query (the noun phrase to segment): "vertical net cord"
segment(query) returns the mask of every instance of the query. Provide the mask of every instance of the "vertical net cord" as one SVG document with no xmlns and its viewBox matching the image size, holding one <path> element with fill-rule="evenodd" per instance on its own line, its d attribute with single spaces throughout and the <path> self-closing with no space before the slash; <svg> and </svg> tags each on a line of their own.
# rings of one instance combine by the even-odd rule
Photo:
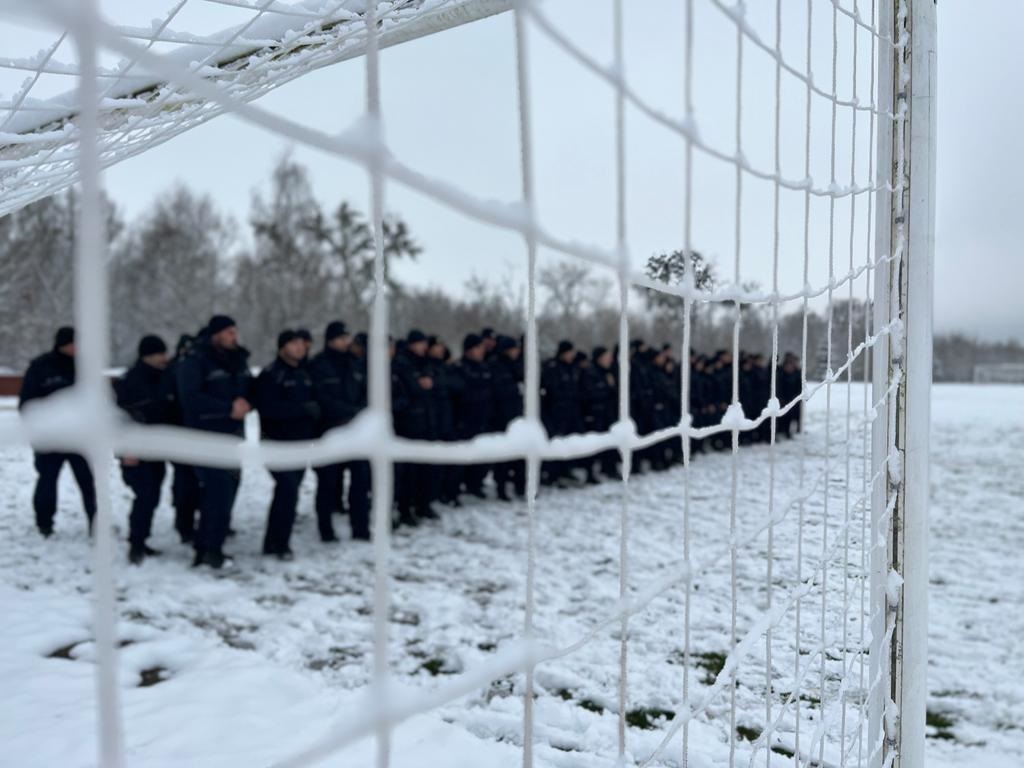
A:
<svg viewBox="0 0 1024 768">
<path fill-rule="evenodd" d="M 828 256 L 829 285 L 827 295 L 826 350 L 826 403 L 824 449 L 824 481 L 822 523 L 822 583 L 820 615 L 820 668 L 819 695 L 820 717 L 824 718 L 824 705 L 826 700 L 827 674 L 826 668 L 828 587 L 829 570 L 828 563 L 829 504 L 830 496 L 831 444 L 831 410 L 833 377 L 832 364 L 832 343 L 834 312 L 833 300 L 835 272 L 835 197 L 829 197 L 829 233 Z M 838 105 L 834 99 L 831 106 L 830 185 L 837 185 L 836 141 Z M 837 84 L 838 12 L 833 4 L 832 21 L 832 93 L 836 94 Z M 818 728 L 821 733 L 818 750 L 818 763 L 824 763 L 826 729 Z"/>
<path fill-rule="evenodd" d="M 861 579 L 859 621 L 859 640 L 860 656 L 858 685 L 861 695 L 859 720 L 860 724 L 857 736 L 857 764 L 862 767 L 864 759 L 864 741 L 867 716 L 868 695 L 865 687 L 866 665 L 866 645 L 867 593 L 870 582 L 867 542 L 869 534 L 868 523 L 870 504 L 867 504 L 862 512 L 860 538 L 860 569 Z M 872 327 L 872 279 L 873 245 L 874 195 L 868 195 L 867 221 L 868 233 L 866 241 L 865 304 L 864 308 L 865 342 L 871 337 Z M 864 429 L 862 444 L 862 497 L 869 500 L 871 464 L 869 429 Z M 869 355 L 864 361 L 863 374 L 863 412 L 866 419 L 869 411 L 871 382 L 874 372 L 870 364 L 872 359 Z M 873 110 L 869 117 L 869 136 L 868 177 L 871 183 L 875 183 L 875 115 Z M 876 74 L 878 67 L 876 60 L 877 48 L 876 37 L 871 35 L 870 95 L 872 107 L 876 107 Z M 876 18 L 876 0 L 871 1 L 871 24 L 880 24 Z"/>
<path fill-rule="evenodd" d="M 777 377 L 779 342 L 779 286 L 778 269 L 780 242 L 779 222 L 780 218 L 780 184 L 776 180 L 773 185 L 772 299 L 772 347 L 770 365 L 770 405 L 772 412 L 770 417 L 768 523 L 765 578 L 767 611 L 771 614 L 773 603 L 774 520 L 776 465 L 775 446 L 776 442 L 778 401 L 777 396 Z M 766 768 L 771 766 L 772 707 L 773 683 L 772 648 L 773 631 L 770 625 L 765 635 L 765 724 Z M 781 179 L 781 61 L 776 57 L 774 92 L 774 118 L 773 155 L 776 177 Z M 775 50 L 781 52 L 782 12 L 781 0 L 776 0 Z"/>
<path fill-rule="evenodd" d="M 523 204 L 531 226 L 525 235 L 528 260 L 528 292 L 525 377 L 525 417 L 531 425 L 539 425 L 539 356 L 536 314 L 536 264 L 537 250 L 533 180 L 528 44 L 524 10 L 531 0 L 517 0 L 514 9 L 518 112 L 520 135 L 520 160 Z M 538 488 L 540 466 L 537 451 L 532 451 L 527 457 L 527 562 L 523 635 L 526 641 L 532 642 L 534 634 L 536 552 L 536 499 Z M 533 706 L 534 666 L 531 661 L 525 670 L 523 721 L 523 768 L 533 768 L 534 713 Z"/>
<path fill-rule="evenodd" d="M 691 494 L 691 437 L 688 430 L 693 426 L 693 418 L 690 410 L 691 366 L 690 358 L 692 297 L 695 288 L 691 263 L 692 245 L 693 143 L 688 136 L 685 141 L 685 159 L 684 180 L 685 186 L 683 284 L 689 294 L 684 298 L 683 331 L 681 355 L 681 400 L 682 412 L 688 415 L 686 420 L 687 430 L 682 436 L 684 475 L 683 521 L 683 551 L 686 576 L 684 584 L 683 693 L 683 704 L 685 711 L 690 711 L 691 633 L 690 625 L 693 578 L 691 558 L 690 498 Z M 692 98 L 693 25 L 693 0 L 686 0 L 686 11 L 684 82 L 685 120 L 692 125 L 694 114 Z M 689 768 L 689 717 L 682 726 L 682 744 L 681 767 Z"/>
<path fill-rule="evenodd" d="M 737 646 L 738 577 L 737 572 L 737 510 L 739 430 L 735 423 L 731 430 L 731 452 L 730 463 L 731 477 L 729 511 L 730 543 L 730 652 L 734 653 Z M 742 158 L 742 83 L 744 38 L 742 24 L 736 23 L 735 135 L 736 158 Z M 738 289 L 741 283 L 742 208 L 743 176 L 742 164 L 735 164 L 734 250 L 734 282 Z M 735 302 L 735 315 L 732 344 L 732 393 L 730 410 L 735 411 L 739 406 L 740 329 L 742 320 L 742 303 L 738 298 Z M 730 693 L 729 767 L 735 766 L 736 741 L 736 704 L 739 669 L 738 665 L 730 674 L 729 688 Z M 739 0 L 736 7 L 737 15 L 742 16 L 745 12 L 744 2 Z"/>
<path fill-rule="evenodd" d="M 382 711 L 387 700 L 389 649 L 391 499 L 393 467 L 390 452 L 392 433 L 390 399 L 390 361 L 388 343 L 388 303 L 383 242 L 383 211 L 384 179 L 382 169 L 384 149 L 380 105 L 380 80 L 376 9 L 375 2 L 367 2 L 365 14 L 367 33 L 366 70 L 366 118 L 375 134 L 375 153 L 369 168 L 370 191 L 375 250 L 374 261 L 375 290 L 372 308 L 369 377 L 369 405 L 379 422 L 386 441 L 375 447 L 372 459 L 374 572 L 374 666 L 375 706 Z M 376 728 L 376 768 L 387 768 L 390 756 L 390 722 L 382 714 Z"/>
<path fill-rule="evenodd" d="M 804 178 L 810 180 L 811 119 L 813 66 L 812 62 L 813 0 L 807 0 L 806 57 L 807 76 L 806 81 L 804 163 Z M 798 507 L 796 565 L 796 579 L 798 584 L 803 582 L 803 550 L 805 519 L 805 497 L 804 488 L 807 456 L 806 441 L 801 440 L 798 470 L 798 478 L 801 491 Z M 807 386 L 808 318 L 809 300 L 805 290 L 802 302 L 801 361 L 801 399 L 806 398 Z M 803 284 L 805 288 L 809 283 L 810 241 L 810 190 L 805 188 L 804 197 L 803 238 Z M 799 687 L 803 676 L 800 671 L 801 647 L 801 616 L 802 600 L 798 596 L 795 606 L 794 688 Z M 799 765 L 801 750 L 800 744 L 801 698 L 798 692 L 794 699 L 795 710 L 794 765 Z M 805 430 L 806 410 L 801 403 L 800 430 Z"/>
<path fill-rule="evenodd" d="M 848 670 L 849 612 L 850 601 L 849 588 L 850 489 L 851 469 L 851 425 L 853 365 L 848 365 L 846 371 L 846 404 L 844 441 L 845 449 L 844 515 L 842 560 L 843 576 L 842 596 L 843 604 L 843 621 L 841 647 L 841 661 L 845 687 Z M 851 148 L 850 171 L 851 186 L 856 187 L 857 131 L 857 112 L 851 109 Z M 856 196 L 850 196 L 849 255 L 848 267 L 851 273 L 854 269 L 856 218 Z M 847 323 L 847 358 L 853 353 L 853 314 L 854 280 L 848 282 Z M 840 767 L 845 768 L 846 762 L 847 707 L 845 701 L 840 701 Z M 858 27 L 853 23 L 853 45 L 852 100 L 857 101 L 858 69 Z M 857 12 L 857 0 L 854 0 L 854 11 Z M 865 506 L 861 505 L 862 514 Z"/>
<path fill-rule="evenodd" d="M 625 104 L 623 86 L 625 71 L 623 48 L 623 15 L 622 0 L 614 0 L 614 66 L 617 76 L 615 92 L 616 211 L 616 246 L 619 261 L 618 282 L 620 301 L 619 326 L 619 420 L 625 424 L 629 419 L 629 376 L 628 301 L 630 286 L 630 267 L 626 236 Z M 619 604 L 625 604 L 628 589 L 629 567 L 629 482 L 632 451 L 627 442 L 622 453 L 622 477 L 620 497 Z M 625 764 L 626 742 L 626 719 L 628 696 L 628 645 L 629 615 L 623 611 L 620 621 L 619 634 L 618 731 L 618 759 L 620 766 Z"/>
<path fill-rule="evenodd" d="M 120 768 L 123 764 L 123 754 L 117 662 L 117 613 L 113 566 L 113 536 L 111 516 L 110 459 L 112 451 L 110 431 L 112 427 L 109 405 L 109 388 L 104 376 L 108 345 L 108 313 L 106 263 L 98 146 L 97 25 L 99 21 L 99 10 L 95 0 L 85 0 L 78 8 L 73 33 L 80 60 L 78 91 L 80 114 L 79 130 L 80 206 L 74 267 L 75 324 L 79 328 L 77 345 L 77 388 L 81 393 L 83 413 L 98 417 L 84 454 L 94 476 L 96 503 L 95 519 L 92 524 L 93 544 L 93 619 L 97 658 L 96 668 L 98 761 L 105 768 Z"/>
</svg>

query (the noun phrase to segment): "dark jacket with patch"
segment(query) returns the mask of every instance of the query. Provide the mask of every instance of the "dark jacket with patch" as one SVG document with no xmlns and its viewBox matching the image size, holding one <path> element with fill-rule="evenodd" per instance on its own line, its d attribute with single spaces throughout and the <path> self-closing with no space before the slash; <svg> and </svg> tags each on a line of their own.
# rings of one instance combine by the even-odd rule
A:
<svg viewBox="0 0 1024 768">
<path fill-rule="evenodd" d="M 256 383 L 255 405 L 260 412 L 261 432 L 264 437 L 275 440 L 310 440 L 318 435 L 320 423 L 321 409 L 315 398 L 312 378 L 305 365 L 290 366 L 279 357 L 261 371 Z"/>
<path fill-rule="evenodd" d="M 175 403 L 165 383 L 165 371 L 148 365 L 140 359 L 123 375 L 114 384 L 117 405 L 128 413 L 134 421 L 144 424 L 164 424 L 173 423 Z"/>
<path fill-rule="evenodd" d="M 24 376 L 19 396 L 19 410 L 32 400 L 45 398 L 60 390 L 73 386 L 75 382 L 75 362 L 74 358 L 52 349 L 32 360 Z"/>
<path fill-rule="evenodd" d="M 252 402 L 253 379 L 248 366 L 248 351 L 240 347 L 233 350 L 218 351 L 207 342 L 193 349 L 178 368 L 178 390 L 185 426 L 206 431 L 244 436 L 244 421 L 232 419 L 230 415 L 234 400 L 240 396 Z"/>
<path fill-rule="evenodd" d="M 355 401 L 350 380 L 354 374 L 353 365 L 355 358 L 348 354 L 330 348 L 326 348 L 313 358 L 309 365 L 309 372 L 312 378 L 315 398 L 321 409 L 321 432 L 349 423 L 365 404 L 365 381 L 363 387 L 363 400 L 361 404 Z M 362 375 L 365 379 L 365 365 Z"/>
</svg>

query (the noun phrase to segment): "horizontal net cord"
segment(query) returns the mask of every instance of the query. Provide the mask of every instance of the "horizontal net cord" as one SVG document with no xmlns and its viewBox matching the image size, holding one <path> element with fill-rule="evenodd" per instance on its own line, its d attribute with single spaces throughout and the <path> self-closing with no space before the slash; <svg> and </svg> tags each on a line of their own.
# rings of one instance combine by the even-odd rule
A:
<svg viewBox="0 0 1024 768">
<path fill-rule="evenodd" d="M 236 437 L 175 426 L 139 425 L 120 419 L 120 412 L 112 409 L 101 418 L 117 454 L 227 468 L 262 466 L 273 469 L 296 469 L 354 459 L 380 457 L 398 461 L 437 463 L 470 463 L 523 458 L 552 459 L 582 458 L 610 448 L 638 450 L 677 436 L 698 439 L 734 431 L 743 432 L 756 430 L 765 420 L 784 415 L 801 403 L 810 402 L 821 388 L 840 379 L 857 358 L 900 324 L 897 320 L 885 326 L 850 354 L 846 362 L 826 379 L 783 407 L 766 407 L 755 420 L 737 415 L 735 401 L 719 425 L 691 428 L 688 413 L 675 425 L 640 437 L 632 421 L 617 422 L 609 432 L 547 438 L 540 422 L 516 419 L 508 431 L 483 434 L 471 440 L 445 443 L 405 439 L 394 436 L 386 419 L 368 410 L 360 413 L 351 424 L 333 430 L 322 438 L 301 443 L 277 441 L 249 442 Z M 78 415 L 83 399 L 74 387 L 26 410 L 24 421 L 0 428 L 0 441 L 9 444 L 28 444 L 47 449 L 86 449 L 97 426 L 96 413 L 84 419 Z M 70 440 L 67 435 L 69 420 L 80 425 Z"/>
<path fill-rule="evenodd" d="M 376 712 L 366 713 L 362 709 L 356 718 L 346 718 L 338 731 L 291 757 L 273 764 L 273 768 L 297 768 L 327 756 L 357 739 L 370 733 L 382 720 L 390 726 L 448 703 L 500 678 L 571 654 L 587 645 L 624 616 L 633 616 L 643 611 L 650 603 L 694 574 L 707 570 L 729 557 L 731 545 L 691 568 L 675 566 L 672 574 L 654 579 L 647 585 L 636 590 L 634 596 L 626 600 L 615 600 L 616 607 L 576 641 L 556 648 L 533 640 L 518 640 L 508 648 L 500 650 L 495 658 L 459 676 L 428 694 L 415 696 L 404 692 L 405 703 L 395 704 L 374 702 Z M 743 647 L 747 656 L 753 644 L 766 630 L 766 625 L 759 634 L 751 635 L 768 616 L 777 625 L 785 615 L 777 615 L 782 604 L 770 614 L 764 612 L 737 648 Z M 802 591 L 801 598 L 814 592 L 814 580 L 825 565 L 820 560 L 813 573 L 792 592 Z M 839 546 L 843 529 L 841 525 L 834 538 L 828 556 L 833 557 Z M 763 526 L 738 547 L 744 548 L 755 541 L 768 526 Z M 692 711 L 694 717 L 702 713 L 712 701 L 706 697 L 700 708 Z M 730 654 L 717 680 L 722 680 L 734 654 Z M 855 503 L 862 506 L 871 494 L 866 494 Z M 802 498 L 794 498 L 786 507 L 796 506 Z M 884 475 L 884 469 L 879 469 L 876 478 Z"/>
<path fill-rule="evenodd" d="M 625 79 L 613 70 L 603 65 L 584 51 L 553 25 L 535 5 L 529 5 L 528 11 L 537 27 L 577 62 L 615 88 L 621 88 L 627 101 L 653 121 L 692 143 L 693 147 L 718 160 L 738 166 L 751 175 L 763 180 L 770 181 L 790 190 L 807 191 L 814 196 L 828 198 L 839 198 L 882 190 L 890 191 L 888 178 L 876 185 L 861 186 L 854 184 L 848 187 L 833 183 L 826 187 L 815 187 L 813 178 L 789 179 L 774 171 L 764 171 L 750 164 L 745 157 L 716 148 L 702 139 L 696 122 L 692 120 L 682 121 L 667 115 L 655 107 L 633 90 Z"/>
</svg>

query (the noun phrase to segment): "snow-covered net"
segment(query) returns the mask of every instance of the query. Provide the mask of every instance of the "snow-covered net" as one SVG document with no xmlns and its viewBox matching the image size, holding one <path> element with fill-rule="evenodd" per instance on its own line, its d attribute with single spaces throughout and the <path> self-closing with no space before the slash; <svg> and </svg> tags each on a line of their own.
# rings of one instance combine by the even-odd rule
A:
<svg viewBox="0 0 1024 768">
<path fill-rule="evenodd" d="M 902 488 L 895 418 L 903 376 L 904 305 L 897 281 L 906 245 L 908 3 L 879 0 L 807 0 L 806 4 L 775 2 L 773 38 L 748 22 L 743 1 L 687 0 L 678 42 L 685 55 L 684 88 L 671 114 L 650 103 L 630 77 L 623 54 L 623 0 L 593 10 L 614 17 L 614 61 L 598 62 L 550 19 L 543 4 L 526 0 L 391 0 L 374 5 L 357 0 L 174 0 L 148 27 L 112 23 L 99 15 L 95 0 L 34 0 L 11 5 L 12 14 L 42 17 L 57 30 L 52 45 L 33 57 L 0 60 L 0 68 L 27 73 L 23 85 L 0 102 L 0 214 L 76 183 L 83 190 L 76 274 L 79 382 L 74 391 L 34 414 L 12 438 L 81 451 L 99 468 L 119 453 L 218 466 L 296 467 L 368 456 L 373 466 L 375 585 L 375 680 L 369 702 L 318 744 L 298 744 L 282 765 L 305 766 L 372 732 L 378 742 L 378 765 L 388 765 L 391 734 L 405 719 L 452 702 L 508 674 L 521 675 L 523 765 L 533 765 L 537 730 L 535 673 L 543 666 L 611 635 L 618 643 L 614 693 L 618 757 L 642 764 L 687 764 L 695 755 L 689 732 L 694 721 L 721 722 L 731 765 L 742 755 L 753 764 L 876 765 L 896 759 L 896 716 L 885 718 L 892 691 L 893 640 L 900 601 L 899 569 L 890 571 L 889 543 Z M 373 221 L 380 232 L 387 185 L 400 184 L 461 215 L 522 235 L 527 255 L 526 414 L 504 434 L 444 445 L 398 439 L 391 430 L 384 259 L 379 238 L 370 345 L 370 407 L 356 422 L 309 445 L 242 442 L 175 429 L 122 425 L 107 402 L 104 382 L 107 312 L 98 171 L 225 112 L 362 166 L 370 177 Z M 493 461 L 526 457 L 528 525 L 522 559 L 525 607 L 520 640 L 499 649 L 489 661 L 418 697 L 389 695 L 389 573 L 393 461 Z M 629 418 L 629 358 L 620 355 L 620 421 L 607 433 L 548 439 L 540 423 L 535 274 L 540 248 L 614 271 L 620 296 L 619 349 L 629 349 L 629 298 L 635 287 L 677 296 L 686 308 L 677 336 L 684 352 L 695 343 L 692 318 L 700 307 L 727 307 L 734 311 L 732 405 L 719 424 L 697 427 L 686 412 L 678 426 L 639 436 Z M 380 122 L 379 49 L 503 11 L 514 13 L 523 196 L 501 203 L 483 200 L 408 166 L 387 150 Z M 606 84 L 615 103 L 616 239 L 608 245 L 572 241 L 536 215 L 529 41 L 541 35 Z M 541 460 L 586 456 L 610 447 L 623 453 L 617 603 L 593 605 L 591 628 L 574 642 L 552 646 L 536 620 L 538 480 Z M 709 290 L 696 287 L 690 266 L 678 285 L 661 284 L 633 268 L 629 252 L 626 111 L 673 133 L 683 152 L 683 252 L 694 251 L 695 175 L 712 165 L 733 175 L 732 190 L 717 202 L 735 212 L 729 284 Z M 684 463 L 676 500 L 681 527 L 677 558 L 656 577 L 638 583 L 632 567 L 645 553 L 630 551 L 630 456 L 636 451 L 671 437 L 682 437 Z M 251 102 L 269 91 L 316 68 L 359 56 L 366 60 L 366 110 L 363 120 L 338 134 L 323 133 Z M 678 600 L 679 676 L 663 685 L 674 707 L 654 725 L 661 736 L 652 748 L 633 746 L 629 670 L 645 660 L 630 638 L 652 603 Z M 123 764 L 116 663 L 108 473 L 99 470 L 95 584 L 101 765 Z M 691 520 L 694 504 L 690 441 L 718 435 L 731 443 L 730 482 L 711 499 L 729 533 L 724 548 L 708 548 Z M 766 306 L 772 319 L 771 398 L 763 413 L 746 415 L 740 405 L 739 366 L 744 310 Z M 752 59 L 773 72 L 772 161 L 761 165 L 745 152 L 744 83 Z M 722 614 L 720 660 L 699 657 L 691 642 L 700 576 L 720 566 L 729 572 L 729 603 L 711 607 Z M 822 450 L 797 449 L 795 464 L 783 471 L 776 445 L 778 419 L 807 403 L 825 401 Z M 786 403 L 777 396 L 780 315 L 788 307 L 802 311 L 802 392 Z M 698 71 L 692 55 L 705 13 L 735 30 L 731 83 L 719 72 Z M 702 77 L 735 91 L 733 133 L 702 132 L 694 83 Z M 764 492 L 749 499 L 741 463 L 741 436 L 769 424 Z M 771 237 L 744 244 L 745 203 L 755 189 L 770 196 Z M 215 5 L 234 16 L 223 33 L 182 26 L 196 5 Z M 770 256 L 771 286 L 747 288 L 744 257 L 754 249 Z M 828 318 L 823 349 L 808 349 L 808 323 L 815 306 Z M 800 163 L 783 157 L 783 135 L 800 113 Z M 803 263 L 800 290 L 784 291 L 779 276 L 781 263 Z M 40 97 L 39 88 L 67 79 L 66 95 Z M 822 380 L 807 382 L 808 360 L 823 357 Z M 801 29 L 803 52 L 781 44 L 795 25 Z M 758 570 L 759 589 L 742 592 L 740 576 Z M 690 366 L 682 365 L 682 403 L 689 403 Z M 815 32 L 822 17 L 831 23 L 831 39 Z M 837 321 L 832 307 L 845 299 L 848 311 Z M 823 50 L 832 70 L 814 72 Z M 710 670 L 707 683 L 696 687 L 698 669 Z M 738 515 L 739 509 L 760 509 L 757 519 Z M 830 120 L 811 119 L 825 108 Z"/>
</svg>

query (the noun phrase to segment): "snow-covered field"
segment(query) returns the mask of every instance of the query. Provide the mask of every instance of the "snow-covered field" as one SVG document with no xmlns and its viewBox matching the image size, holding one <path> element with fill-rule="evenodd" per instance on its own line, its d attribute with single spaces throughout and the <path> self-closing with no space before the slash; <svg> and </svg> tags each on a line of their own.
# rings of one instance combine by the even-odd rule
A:
<svg viewBox="0 0 1024 768">
<path fill-rule="evenodd" d="M 316 541 L 311 476 L 303 490 L 291 564 L 258 556 L 270 485 L 266 471 L 247 470 L 235 517 L 235 572 L 217 575 L 189 570 L 190 555 L 172 531 L 170 507 L 161 506 L 151 543 L 165 554 L 135 570 L 117 563 L 122 711 L 129 766 L 266 766 L 366 717 L 373 648 L 372 549 L 349 541 L 330 549 Z M 1024 474 L 1024 387 L 938 386 L 934 394 L 929 766 L 1017 766 L 1024 749 Z M 807 433 L 776 448 L 773 578 L 766 581 L 769 449 L 745 446 L 738 461 L 737 629 L 741 637 L 766 611 L 769 594 L 780 617 L 771 637 L 775 766 L 793 763 L 781 753 L 794 748 L 793 669 L 800 659 L 800 720 L 804 751 L 823 715 L 830 737 L 825 756 L 838 763 L 837 739 L 844 734 L 853 764 L 858 756 L 856 696 L 864 684 L 859 645 L 863 442 L 854 417 L 847 440 L 846 390 L 833 388 L 828 483 L 822 473 L 825 464 L 824 391 L 813 399 Z M 91 642 L 88 538 L 73 481 L 63 476 L 56 537 L 44 543 L 34 531 L 30 504 L 34 474 L 26 448 L 0 448 L 0 681 L 0 765 L 69 767 L 95 765 L 94 647 Z M 594 639 L 536 669 L 537 762 L 549 766 L 607 766 L 616 754 L 619 625 L 597 626 L 615 612 L 618 589 L 620 486 L 609 485 L 545 493 L 538 502 L 537 623 L 539 638 L 561 649 L 592 633 Z M 394 536 L 390 658 L 399 700 L 430 695 L 502 657 L 523 627 L 526 515 L 522 506 L 485 502 L 444 513 L 442 523 Z M 682 554 L 682 469 L 634 478 L 630 485 L 630 584 L 635 594 L 655 595 L 630 621 L 628 745 L 633 757 L 642 761 L 659 745 L 682 701 L 683 587 L 677 576 Z M 696 577 L 691 619 L 691 701 L 708 700 L 690 726 L 691 766 L 719 765 L 729 754 L 729 689 L 712 689 L 713 676 L 730 646 L 730 460 L 720 454 L 696 457 L 692 471 L 691 520 Z M 520 762 L 522 679 L 505 677 L 401 723 L 394 732 L 393 766 L 507 766 Z M 736 763 L 746 765 L 764 721 L 765 642 L 758 638 L 738 670 Z M 799 505 L 788 504 L 797 493 L 802 452 L 809 498 L 804 505 L 802 578 L 816 575 L 824 542 L 828 548 L 825 666 L 820 665 L 820 590 L 795 599 Z M 364 737 L 317 765 L 372 765 L 374 741 Z M 123 532 L 129 496 L 118 477 L 114 512 Z M 681 733 L 654 764 L 680 764 Z M 847 715 L 833 703 L 844 666 L 847 670 Z M 845 594 L 839 567 L 844 558 L 852 567 Z M 803 618 L 798 644 L 794 618 L 798 602 Z M 861 389 L 853 388 L 854 412 L 861 406 Z"/>
</svg>

